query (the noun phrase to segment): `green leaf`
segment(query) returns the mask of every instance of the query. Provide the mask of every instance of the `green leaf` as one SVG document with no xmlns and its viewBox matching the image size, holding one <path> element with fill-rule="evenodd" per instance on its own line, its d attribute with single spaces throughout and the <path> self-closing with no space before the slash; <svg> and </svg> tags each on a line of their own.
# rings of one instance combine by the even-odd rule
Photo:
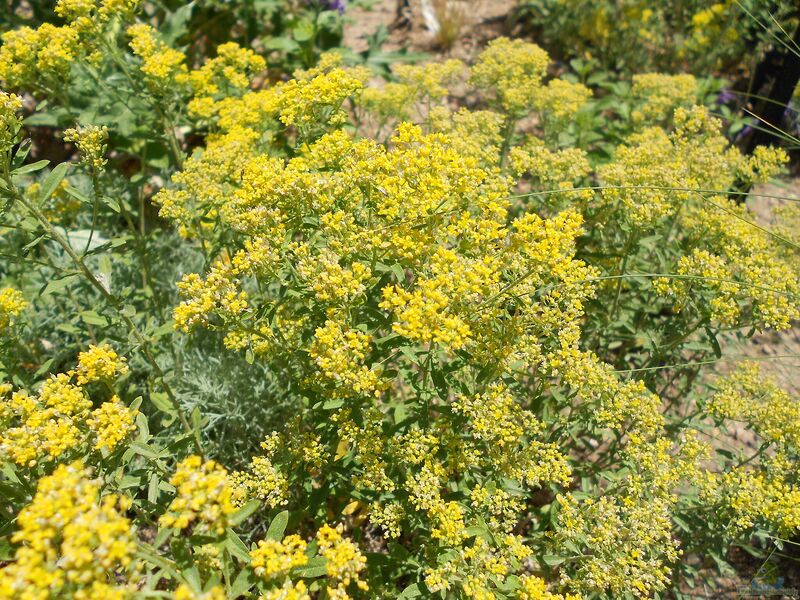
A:
<svg viewBox="0 0 800 600">
<path fill-rule="evenodd" d="M 552 567 L 557 566 L 565 562 L 566 558 L 561 556 L 553 555 L 544 555 L 541 560 L 547 565 Z"/>
<path fill-rule="evenodd" d="M 722 353 L 720 345 L 715 333 L 709 327 L 705 327 L 705 331 L 711 344 L 713 350 L 716 358 L 722 358 Z"/>
<path fill-rule="evenodd" d="M 288 523 L 289 515 L 289 511 L 282 511 L 275 516 L 269 526 L 266 536 L 267 539 L 278 541 L 282 539 Z"/>
<path fill-rule="evenodd" d="M 164 528 L 159 530 L 153 543 L 153 546 L 157 548 L 161 546 L 171 536 L 173 532 L 173 528 Z"/>
<path fill-rule="evenodd" d="M 157 473 L 153 473 L 150 478 L 148 486 L 148 501 L 154 504 L 157 503 L 159 495 L 159 487 L 160 479 Z"/>
<path fill-rule="evenodd" d="M 253 514 L 261 505 L 260 500 L 255 499 L 250 501 L 243 506 L 230 517 L 229 522 L 234 526 L 240 524 Z"/>
<path fill-rule="evenodd" d="M 317 557 L 311 558 L 305 566 L 294 568 L 293 573 L 296 577 L 309 578 L 313 578 L 325 576 L 327 573 L 326 567 L 327 559 L 318 555 Z"/>
<path fill-rule="evenodd" d="M 298 42 L 302 43 L 311 40 L 315 34 L 315 26 L 309 19 L 302 19 L 294 29 L 292 32 L 292 37 Z"/>
<path fill-rule="evenodd" d="M 13 176 L 38 171 L 50 164 L 50 160 L 39 160 L 39 161 L 25 165 L 21 166 L 13 171 L 12 171 L 11 175 Z"/>
<path fill-rule="evenodd" d="M 131 442 L 130 448 L 136 453 L 147 458 L 155 459 L 160 458 L 160 454 L 156 452 L 149 446 L 140 442 Z"/>
<path fill-rule="evenodd" d="M 79 313 L 79 315 L 84 323 L 91 325 L 106 326 L 108 325 L 108 321 L 106 318 L 94 311 L 83 311 Z"/>
<path fill-rule="evenodd" d="M 226 532 L 226 546 L 231 554 L 248 564 L 252 561 L 251 560 L 247 547 L 241 539 L 232 529 L 228 528 Z"/>
<path fill-rule="evenodd" d="M 398 600 L 420 597 L 422 594 L 419 584 L 415 583 L 406 587 L 401 593 L 398 597 Z"/>
<path fill-rule="evenodd" d="M 256 581 L 253 572 L 248 569 L 243 569 L 238 575 L 231 586 L 227 597 L 236 598 L 241 597 L 255 585 Z"/>
<path fill-rule="evenodd" d="M 152 392 L 149 397 L 152 404 L 158 409 L 166 413 L 170 413 L 174 412 L 174 407 L 169 398 L 167 394 L 163 392 Z"/>
<path fill-rule="evenodd" d="M 40 202 L 45 202 L 52 194 L 64 178 L 69 167 L 69 163 L 60 163 L 49 173 L 42 184 L 39 199 Z"/>
</svg>

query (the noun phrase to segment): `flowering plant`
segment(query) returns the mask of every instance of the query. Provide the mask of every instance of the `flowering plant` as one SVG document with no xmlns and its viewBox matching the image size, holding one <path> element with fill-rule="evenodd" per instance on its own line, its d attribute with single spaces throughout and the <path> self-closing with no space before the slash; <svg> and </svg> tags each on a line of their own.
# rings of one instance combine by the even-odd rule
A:
<svg viewBox="0 0 800 600">
<path fill-rule="evenodd" d="M 699 376 L 736 331 L 788 328 L 799 315 L 796 240 L 761 225 L 727 194 L 735 181 L 763 182 L 777 175 L 787 159 L 781 150 L 761 149 L 748 158 L 727 144 L 713 115 L 694 103 L 696 80 L 654 76 L 633 80 L 635 110 L 629 135 L 602 161 L 581 129 L 581 111 L 592 110 L 591 89 L 548 74 L 549 55 L 535 45 L 501 38 L 491 42 L 470 67 L 457 61 L 397 67 L 394 81 L 375 83 L 367 68 L 347 66 L 338 54 L 324 54 L 316 65 L 270 86 L 261 56 L 228 42 L 196 69 L 132 11 L 102 17 L 109 4 L 60 2 L 88 27 L 108 27 L 109 45 L 133 80 L 132 112 L 155 108 L 169 160 L 152 164 L 146 142 L 133 166 L 120 158 L 114 124 L 83 122 L 64 135 L 77 147 L 78 162 L 29 161 L 19 95 L 0 95 L 0 193 L 5 203 L 3 243 L 15 260 L 3 265 L 2 335 L 14 338 L 2 351 L 0 458 L 12 524 L 2 530 L 7 563 L 0 567 L 0 597 L 118 598 L 533 598 L 654 597 L 696 575 L 692 561 L 761 535 L 780 539 L 798 530 L 800 414 L 789 396 L 748 364 L 722 379 Z M 55 94 L 48 81 L 91 66 L 93 37 L 57 71 L 40 61 L 15 71 L 16 45 L 0 47 L 0 74 L 5 86 Z M 721 448 L 714 440 L 740 420 L 758 437 L 758 450 Z M 475 95 L 474 109 L 448 103 L 457 86 Z M 195 142 L 180 136 L 176 114 L 194 125 Z M 123 20 L 130 52 L 114 45 Z"/>
</svg>

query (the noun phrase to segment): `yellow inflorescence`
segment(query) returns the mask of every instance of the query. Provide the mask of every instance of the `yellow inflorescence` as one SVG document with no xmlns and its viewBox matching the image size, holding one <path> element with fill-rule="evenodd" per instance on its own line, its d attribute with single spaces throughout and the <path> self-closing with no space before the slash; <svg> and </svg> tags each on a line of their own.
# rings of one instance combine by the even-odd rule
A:
<svg viewBox="0 0 800 600">
<path fill-rule="evenodd" d="M 131 39 L 130 46 L 136 56 L 140 57 L 142 61 L 140 69 L 145 76 L 147 82 L 154 93 L 164 93 L 176 84 L 185 83 L 188 72 L 185 63 L 186 58 L 184 54 L 171 48 L 163 42 L 157 39 L 156 32 L 151 26 L 141 23 L 130 26 L 126 31 Z"/>
<path fill-rule="evenodd" d="M 361 579 L 360 574 L 366 567 L 366 559 L 352 541 L 342 536 L 343 529 L 341 525 L 335 528 L 325 524 L 317 532 L 316 539 L 319 546 L 319 554 L 326 559 L 327 585 L 327 591 L 330 596 L 341 600 L 346 600 L 350 598 L 347 589 L 352 584 L 364 592 L 368 589 L 366 582 Z"/>
<path fill-rule="evenodd" d="M 18 141 L 18 137 L 22 122 L 17 112 L 22 108 L 22 101 L 20 97 L 14 94 L 10 94 L 0 90 L 0 152 L 6 152 Z"/>
<path fill-rule="evenodd" d="M 135 420 L 138 411 L 132 411 L 121 402 L 116 396 L 92 412 L 91 418 L 87 420 L 87 424 L 96 436 L 95 448 L 99 449 L 114 450 L 121 441 L 125 439 L 136 429 Z"/>
<path fill-rule="evenodd" d="M 90 125 L 73 129 L 68 129 L 64 131 L 64 140 L 70 142 L 74 142 L 77 146 L 81 153 L 82 162 L 88 166 L 95 172 L 101 171 L 108 161 L 104 158 L 108 136 L 107 128 Z"/>
<path fill-rule="evenodd" d="M 306 553 L 307 544 L 298 535 L 289 535 L 279 542 L 274 540 L 260 540 L 256 549 L 250 550 L 251 565 L 256 575 L 267 580 L 285 576 L 292 568 L 305 565 L 308 561 Z"/>
<path fill-rule="evenodd" d="M 15 560 L 0 570 L 0 597 L 27 600 L 52 597 L 101 598 L 121 598 L 129 592 L 124 584 L 115 583 L 115 574 L 120 573 L 131 564 L 136 549 L 131 522 L 122 515 L 129 505 L 130 500 L 114 495 L 101 496 L 100 480 L 91 479 L 91 472 L 78 461 L 68 465 L 61 465 L 51 475 L 41 479 L 32 502 L 20 512 L 13 541 L 20 544 L 15 554 Z"/>
<path fill-rule="evenodd" d="M 14 323 L 16 318 L 21 315 L 28 305 L 21 292 L 13 288 L 0 288 L 0 335 L 9 330 Z"/>
<path fill-rule="evenodd" d="M 76 370 L 78 385 L 104 380 L 109 381 L 128 373 L 128 367 L 125 358 L 120 356 L 107 344 L 102 344 L 98 346 L 90 345 L 88 350 L 80 353 L 78 359 L 78 366 Z"/>
<path fill-rule="evenodd" d="M 190 456 L 179 463 L 176 471 L 169 482 L 176 487 L 176 496 L 169 506 L 167 512 L 158 520 L 161 526 L 182 530 L 191 527 L 197 531 L 220 535 L 224 532 L 230 515 L 236 511 L 234 503 L 234 487 L 226 470 L 215 462 L 210 460 L 204 462 L 200 456 Z"/>
<path fill-rule="evenodd" d="M 92 448 L 111 452 L 136 429 L 134 422 L 138 412 L 127 407 L 115 396 L 92 411 L 92 403 L 82 386 L 92 381 L 72 371 L 52 376 L 44 382 L 38 396 L 32 396 L 22 390 L 11 393 L 11 387 L 7 386 L 3 391 L 2 404 L 0 408 L 0 454 L 19 465 L 34 468 L 39 462 L 61 461 L 80 449 L 87 450 L 90 443 Z M 117 372 L 116 367 L 105 380 L 110 383 Z"/>
</svg>

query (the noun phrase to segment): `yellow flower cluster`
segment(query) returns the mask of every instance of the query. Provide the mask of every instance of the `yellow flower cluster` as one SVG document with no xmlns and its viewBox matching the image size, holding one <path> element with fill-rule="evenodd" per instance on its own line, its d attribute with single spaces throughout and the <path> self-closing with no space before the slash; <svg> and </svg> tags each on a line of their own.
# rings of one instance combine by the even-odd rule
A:
<svg viewBox="0 0 800 600">
<path fill-rule="evenodd" d="M 89 428 L 96 436 L 95 448 L 102 450 L 110 451 L 114 449 L 136 429 L 135 420 L 138 411 L 130 411 L 115 395 L 110 401 L 104 403 L 92 412 L 91 418 L 86 421 Z"/>
<path fill-rule="evenodd" d="M 216 97 L 223 93 L 225 98 L 232 98 L 248 88 L 253 77 L 266 69 L 266 63 L 262 57 L 256 54 L 251 50 L 242 48 L 236 43 L 231 42 L 220 45 L 217 49 L 217 57 L 208 60 L 198 69 L 189 72 L 187 79 L 195 97 L 189 102 L 188 109 L 190 113 L 200 117 L 210 117 L 214 112 L 213 108 Z"/>
<path fill-rule="evenodd" d="M 631 95 L 638 106 L 632 113 L 633 120 L 638 123 L 655 124 L 663 122 L 671 118 L 676 108 L 690 108 L 696 104 L 699 91 L 697 81 L 694 76 L 687 74 L 670 75 L 659 73 L 635 74 L 632 79 Z"/>
<path fill-rule="evenodd" d="M 257 576 L 267 580 L 286 576 L 292 568 L 305 565 L 308 561 L 306 550 L 307 546 L 306 542 L 296 535 L 289 535 L 281 541 L 269 540 L 260 540 L 256 548 L 250 551 L 251 566 Z"/>
<path fill-rule="evenodd" d="M 370 508 L 369 517 L 371 522 L 380 527 L 383 532 L 384 537 L 391 539 L 396 539 L 402 534 L 402 521 L 405 515 L 405 511 L 401 504 L 393 503 L 383 505 L 374 502 Z"/>
<path fill-rule="evenodd" d="M 22 101 L 20 97 L 14 94 L 8 94 L 0 89 L 0 152 L 6 152 L 12 148 L 17 142 L 22 123 L 18 115 L 18 111 L 22 108 Z"/>
<path fill-rule="evenodd" d="M 748 183 L 764 182 L 776 174 L 785 160 L 785 153 L 781 150 L 762 149 L 752 157 L 746 158 L 728 143 L 720 131 L 721 123 L 702 107 L 694 107 L 689 109 L 677 108 L 674 114 L 675 129 L 670 133 L 659 127 L 648 127 L 630 137 L 625 144 L 616 149 L 613 162 L 598 169 L 598 176 L 604 186 L 601 196 L 606 203 L 618 205 L 622 210 L 623 216 L 638 228 L 650 226 L 688 205 L 689 209 L 680 213 L 685 218 L 696 213 L 703 197 L 715 193 L 723 193 L 732 187 L 737 178 L 745 177 Z"/>
<path fill-rule="evenodd" d="M 128 26 L 127 33 L 131 39 L 130 46 L 134 54 L 143 60 L 140 68 L 148 85 L 153 93 L 162 94 L 174 89 L 176 84 L 186 83 L 187 69 L 185 63 L 186 58 L 183 53 L 170 47 L 157 38 L 157 33 L 151 26 L 141 23 Z"/>
<path fill-rule="evenodd" d="M 303 581 L 293 582 L 287 580 L 280 588 L 269 590 L 261 596 L 262 600 L 311 600 L 311 597 L 308 593 L 308 589 L 306 585 Z"/>
<path fill-rule="evenodd" d="M 509 535 L 502 537 L 498 549 L 493 549 L 483 537 L 477 537 L 471 545 L 461 549 L 455 556 L 451 556 L 438 567 L 426 569 L 424 578 L 427 589 L 434 593 L 450 590 L 454 587 L 459 587 L 465 598 L 480 600 L 492 600 L 498 597 L 495 593 L 507 583 L 506 578 L 514 568 L 519 568 L 520 563 L 530 557 L 531 551 L 515 536 Z"/>
<path fill-rule="evenodd" d="M 111 452 L 136 429 L 135 421 L 138 411 L 125 406 L 116 395 L 92 411 L 92 403 L 81 385 L 94 380 L 77 377 L 79 384 L 71 383 L 78 371 L 72 371 L 53 376 L 44 382 L 37 398 L 22 390 L 11 393 L 10 385 L 3 389 L 0 407 L 0 454 L 19 465 L 34 468 L 41 460 L 60 460 L 81 448 L 86 450 L 86 444 L 93 440 L 93 448 Z M 115 368 L 108 375 L 107 381 L 118 372 Z"/>
<path fill-rule="evenodd" d="M 671 571 L 671 565 L 678 557 L 677 543 L 671 534 L 670 501 L 660 498 L 639 498 L 623 494 L 619 497 L 604 495 L 598 499 L 588 498 L 580 501 L 569 495 L 558 497 L 558 523 L 553 543 L 560 547 L 574 543 L 577 548 L 591 548 L 591 554 L 574 567 L 571 575 L 562 574 L 561 583 L 572 591 L 584 594 L 608 592 L 617 596 L 628 592 L 644 599 L 665 588 Z"/>
<path fill-rule="evenodd" d="M 542 579 L 533 575 L 525 575 L 521 578 L 520 589 L 516 597 L 519 600 L 580 600 L 580 596 L 576 594 L 568 594 L 564 595 L 548 592 L 546 582 Z"/>
<path fill-rule="evenodd" d="M 78 386 L 98 381 L 110 381 L 127 374 L 129 370 L 124 357 L 120 357 L 108 344 L 102 344 L 98 346 L 90 345 L 88 350 L 80 353 L 78 357 L 78 365 L 76 370 Z"/>
<path fill-rule="evenodd" d="M 20 291 L 9 287 L 0 289 L 0 334 L 5 333 L 9 330 L 14 323 L 16 318 L 26 309 L 28 305 Z"/>
<path fill-rule="evenodd" d="M 20 511 L 12 541 L 19 544 L 12 561 L 0 569 L 0 597 L 27 600 L 74 597 L 98 600 L 102 598 L 121 599 L 131 592 L 130 586 L 114 582 L 124 580 L 124 570 L 131 565 L 136 548 L 134 533 L 130 521 L 122 515 L 130 504 L 130 500 L 113 494 L 101 496 L 101 480 L 91 479 L 91 471 L 80 462 L 59 466 L 52 474 L 39 480 L 36 493 L 30 504 Z"/>
<path fill-rule="evenodd" d="M 75 143 L 80 151 L 83 164 L 85 164 L 96 173 L 103 169 L 107 162 L 104 157 L 108 138 L 107 128 L 91 125 L 72 129 L 68 129 L 64 131 L 64 141 Z"/>
<path fill-rule="evenodd" d="M 131 18 L 138 4 L 138 0 L 101 0 L 98 5 L 97 0 L 58 0 L 54 11 L 68 22 L 60 27 L 45 22 L 37 28 L 23 27 L 3 33 L 0 49 L 0 82 L 6 88 L 23 89 L 51 94 L 60 90 L 68 80 L 72 63 L 85 55 L 91 63 L 100 58 L 100 40 L 104 34 L 103 29 L 110 26 L 112 19 L 120 18 L 126 20 Z"/>
<path fill-rule="evenodd" d="M 474 85 L 486 89 L 492 89 L 496 94 L 498 104 L 507 112 L 516 116 L 523 116 L 532 109 L 541 90 L 541 83 L 551 59 L 544 50 L 537 46 L 517 39 L 513 40 L 502 37 L 491 41 L 479 57 L 477 63 L 471 68 L 471 80 Z"/>
<path fill-rule="evenodd" d="M 687 44 L 689 48 L 697 52 L 707 51 L 710 45 L 714 42 L 732 44 L 742 35 L 739 29 L 740 25 L 731 15 L 736 12 L 734 6 L 736 0 L 726 0 L 722 2 L 716 2 L 692 15 L 691 22 L 691 38 Z"/>
<path fill-rule="evenodd" d="M 176 489 L 176 496 L 169 505 L 166 513 L 159 518 L 159 526 L 181 530 L 192 527 L 193 531 L 211 534 L 222 535 L 228 525 L 228 517 L 236 511 L 234 500 L 234 485 L 226 470 L 213 460 L 203 461 L 201 457 L 194 455 L 186 458 L 178 464 L 175 474 L 171 477 L 170 482 Z"/>
<path fill-rule="evenodd" d="M 733 374 L 717 382 L 717 390 L 710 400 L 709 407 L 710 414 L 720 420 L 726 419 L 746 423 L 756 431 L 764 440 L 774 444 L 800 449 L 800 405 L 784 390 L 780 388 L 762 374 L 760 366 L 756 363 L 750 362 L 739 365 Z"/>
<path fill-rule="evenodd" d="M 356 487 L 375 490 L 392 491 L 395 486 L 394 482 L 386 475 L 387 463 L 385 459 L 386 449 L 383 430 L 383 415 L 378 409 L 366 409 L 359 417 L 360 425 L 355 422 L 353 412 L 348 409 L 338 411 L 331 420 L 337 425 L 337 430 L 342 442 L 348 444 L 361 464 L 363 471 L 353 476 L 353 482 Z"/>
<path fill-rule="evenodd" d="M 267 452 L 267 456 L 255 456 L 251 460 L 248 470 L 235 472 L 230 475 L 232 485 L 238 489 L 234 502 L 240 503 L 244 500 L 254 498 L 260 499 L 271 508 L 275 508 L 284 505 L 288 502 L 289 489 L 287 480 L 277 469 L 270 458 L 274 451 L 266 442 L 261 444 Z"/>
<path fill-rule="evenodd" d="M 439 102 L 448 96 L 450 87 L 464 71 L 465 65 L 460 61 L 452 59 L 439 63 L 429 63 L 422 65 L 397 65 L 394 70 L 398 81 L 384 84 L 381 88 L 371 87 L 364 90 L 360 103 L 371 113 L 378 116 L 383 120 L 410 119 L 413 105 L 425 100 Z"/>
<path fill-rule="evenodd" d="M 223 587 L 219 586 L 215 586 L 204 592 L 196 593 L 188 584 L 182 583 L 175 590 L 173 594 L 173 600 L 226 600 L 227 596 Z"/>
<path fill-rule="evenodd" d="M 335 393 L 349 395 L 372 395 L 380 391 L 379 374 L 364 364 L 370 345 L 370 337 L 362 332 L 343 328 L 341 323 L 334 320 L 328 320 L 325 325 L 316 329 L 314 336 L 314 341 L 309 350 L 310 357 L 315 362 L 324 378 L 330 381 L 335 388 Z"/>
<path fill-rule="evenodd" d="M 37 90 L 45 86 L 54 86 L 63 85 L 69 74 L 71 64 L 77 57 L 80 50 L 78 30 L 67 26 L 59 27 L 46 23 L 35 29 L 25 27 L 7 32 L 2 35 L 3 44 L 0 48 L 0 81 L 5 88 L 29 88 Z"/>
<path fill-rule="evenodd" d="M 280 121 L 287 126 L 294 126 L 301 130 L 316 127 L 327 122 L 342 123 L 347 116 L 340 109 L 345 100 L 363 88 L 364 83 L 370 76 L 369 69 L 346 69 L 338 66 L 341 60 L 338 54 L 323 55 L 317 68 L 295 73 L 295 78 L 288 81 L 278 89 L 281 104 Z"/>
<path fill-rule="evenodd" d="M 361 553 L 355 543 L 342 536 L 343 528 L 341 524 L 334 528 L 326 524 L 317 531 L 316 540 L 319 547 L 319 554 L 326 559 L 327 591 L 330 597 L 339 600 L 348 600 L 350 596 L 346 589 L 353 584 L 360 590 L 365 591 L 369 589 L 366 582 L 362 580 L 360 574 L 366 567 L 366 559 Z"/>
<path fill-rule="evenodd" d="M 115 17 L 127 19 L 133 16 L 139 4 L 139 0 L 83 0 L 57 0 L 54 13 L 63 18 L 73 26 L 82 31 L 91 29 L 99 23 L 104 23 Z"/>
</svg>

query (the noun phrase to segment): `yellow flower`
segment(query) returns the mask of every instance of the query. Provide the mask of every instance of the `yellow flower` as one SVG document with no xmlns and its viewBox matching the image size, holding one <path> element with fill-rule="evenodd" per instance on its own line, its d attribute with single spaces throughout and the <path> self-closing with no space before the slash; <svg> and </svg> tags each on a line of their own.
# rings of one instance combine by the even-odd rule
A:
<svg viewBox="0 0 800 600">
<path fill-rule="evenodd" d="M 120 357 L 108 344 L 102 344 L 98 346 L 90 345 L 88 350 L 80 353 L 78 359 L 78 366 L 76 371 L 78 384 L 82 385 L 103 380 L 110 381 L 119 376 L 127 374 L 129 370 L 124 357 Z"/>
<path fill-rule="evenodd" d="M 125 584 L 111 584 L 117 573 L 131 565 L 136 548 L 132 524 L 123 515 L 127 503 L 117 495 L 101 496 L 101 482 L 91 478 L 91 472 L 80 462 L 58 466 L 53 474 L 40 479 L 33 501 L 18 514 L 16 531 L 11 540 L 18 544 L 14 559 L 0 570 L 0 596 L 11 598 L 28 598 L 65 597 L 73 585 L 80 585 L 90 592 L 89 598 L 118 598 L 127 590 Z"/>
<path fill-rule="evenodd" d="M 326 559 L 326 569 L 328 580 L 328 592 L 333 597 L 345 600 L 351 597 L 345 592 L 352 583 L 359 589 L 365 592 L 368 588 L 367 583 L 360 578 L 360 573 L 366 568 L 366 559 L 359 551 L 356 545 L 350 540 L 342 537 L 343 525 L 338 525 L 335 529 L 326 524 L 317 531 L 316 538 L 319 548 L 319 554 Z"/>
<path fill-rule="evenodd" d="M 159 520 L 160 526 L 182 530 L 193 526 L 199 531 L 221 535 L 228 525 L 228 517 L 237 510 L 233 502 L 234 491 L 232 483 L 226 470 L 214 461 L 203 462 L 199 456 L 190 456 L 179 463 L 176 471 L 169 482 L 176 487 L 176 496 L 172 501 L 167 511 Z"/>
<path fill-rule="evenodd" d="M 96 436 L 95 448 L 111 451 L 115 449 L 119 443 L 130 435 L 136 428 L 135 419 L 139 412 L 138 410 L 131 410 L 122 403 L 116 395 L 109 401 L 104 403 L 92 412 L 91 418 L 87 420 L 87 424 Z"/>
<path fill-rule="evenodd" d="M 20 291 L 7 287 L 0 289 L 0 334 L 4 333 L 12 327 L 16 318 L 26 309 L 28 305 Z"/>
<path fill-rule="evenodd" d="M 251 566 L 257 576 L 267 580 L 286 575 L 292 568 L 305 565 L 308 561 L 306 550 L 307 544 L 298 535 L 289 535 L 279 542 L 274 540 L 260 540 L 256 548 L 250 551 Z"/>
<path fill-rule="evenodd" d="M 64 131 L 64 141 L 75 143 L 80 151 L 82 162 L 91 168 L 95 172 L 102 170 L 106 163 L 104 156 L 106 149 L 106 145 L 108 138 L 107 128 L 105 126 L 99 127 L 90 124 L 89 126 L 79 127 L 75 129 L 68 129 Z"/>
</svg>

